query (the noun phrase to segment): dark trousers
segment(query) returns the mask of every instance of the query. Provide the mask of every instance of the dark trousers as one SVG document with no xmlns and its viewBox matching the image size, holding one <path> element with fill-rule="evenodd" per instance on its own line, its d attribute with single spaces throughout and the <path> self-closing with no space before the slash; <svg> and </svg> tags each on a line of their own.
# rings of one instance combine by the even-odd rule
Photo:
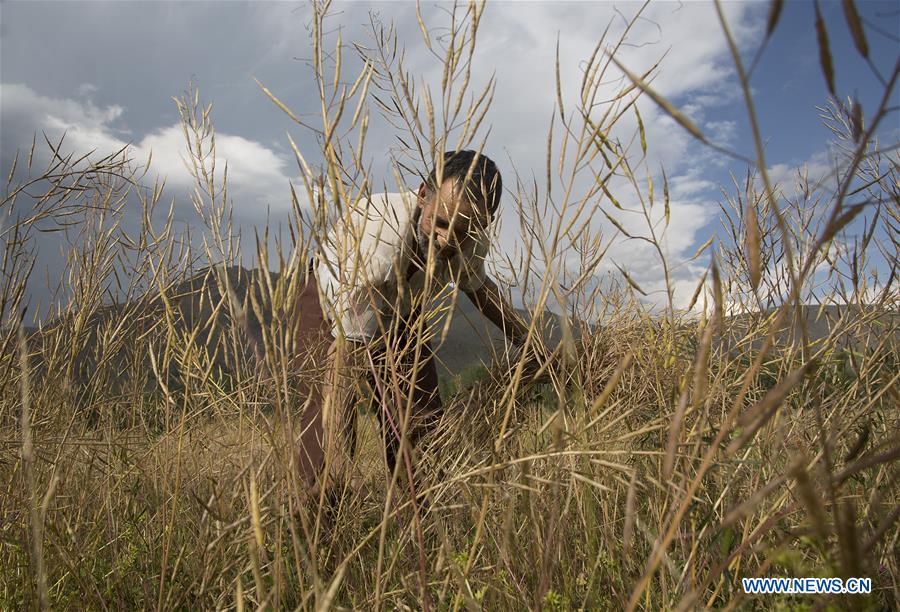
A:
<svg viewBox="0 0 900 612">
<path fill-rule="evenodd" d="M 357 443 L 356 416 L 358 404 L 375 411 L 384 443 L 386 466 L 390 476 L 402 456 L 401 440 L 410 451 L 424 435 L 435 427 L 442 415 L 442 405 L 438 389 L 438 379 L 431 343 L 417 332 L 418 313 L 397 318 L 395 327 L 382 338 L 365 343 L 348 341 L 338 345 L 333 343 L 330 327 L 320 305 L 315 275 L 311 273 L 300 299 L 307 312 L 300 315 L 301 323 L 317 328 L 308 337 L 320 346 L 311 347 L 321 359 L 318 380 L 304 389 L 309 395 L 303 420 L 305 431 L 301 437 L 300 464 L 308 480 L 321 483 L 324 476 L 327 487 L 338 484 L 350 475 Z M 401 473 L 407 471 L 401 464 Z"/>
</svg>

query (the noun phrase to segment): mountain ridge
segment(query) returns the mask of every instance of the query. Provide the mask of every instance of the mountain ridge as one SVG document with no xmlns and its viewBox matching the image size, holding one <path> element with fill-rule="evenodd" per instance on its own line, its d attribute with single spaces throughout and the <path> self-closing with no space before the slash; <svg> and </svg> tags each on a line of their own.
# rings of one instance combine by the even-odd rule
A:
<svg viewBox="0 0 900 612">
<path fill-rule="evenodd" d="M 98 342 L 103 325 L 131 314 L 139 317 L 135 323 L 140 330 L 159 324 L 159 317 L 165 314 L 165 304 L 169 304 L 177 315 L 175 323 L 178 330 L 194 333 L 196 345 L 212 350 L 211 362 L 226 370 L 234 370 L 233 357 L 218 349 L 220 334 L 231 325 L 227 308 L 214 309 L 222 298 L 213 268 L 204 268 L 169 288 L 164 301 L 158 292 L 149 292 L 135 300 L 103 306 L 94 313 L 84 332 L 93 335 L 84 343 L 88 348 L 80 358 L 86 370 L 90 370 L 92 344 Z M 456 302 L 448 332 L 443 342 L 435 341 L 438 372 L 441 377 L 453 377 L 478 364 L 490 364 L 496 355 L 502 355 L 507 345 L 501 331 L 480 313 L 468 298 L 459 297 Z M 257 339 L 261 338 L 263 327 L 271 322 L 273 314 L 262 288 L 264 284 L 260 270 L 233 266 L 226 268 L 228 281 L 238 301 L 246 305 L 247 318 L 238 324 Z M 810 340 L 817 341 L 829 336 L 833 322 L 843 316 L 867 316 L 892 330 L 896 339 L 898 314 L 872 306 L 827 306 L 819 312 L 819 307 L 804 306 Z M 728 333 L 719 339 L 727 348 L 742 337 L 742 333 L 757 319 L 768 313 L 748 313 L 733 317 Z M 552 347 L 561 339 L 561 315 L 545 310 L 541 327 L 545 342 Z M 444 328 L 449 312 L 443 312 L 434 323 L 439 335 Z M 249 292 L 253 286 L 262 321 L 250 305 Z M 790 338 L 790 326 L 786 325 L 777 334 L 780 343 Z M 242 356 L 252 359 L 250 344 L 237 347 Z M 65 316 L 46 324 L 46 329 L 65 325 Z M 39 329 L 25 328 L 30 338 L 39 337 Z M 276 284 L 281 275 L 269 272 L 269 282 Z M 528 322 L 529 312 L 517 308 L 518 313 Z M 873 341 L 879 337 L 876 329 L 870 336 Z"/>
</svg>

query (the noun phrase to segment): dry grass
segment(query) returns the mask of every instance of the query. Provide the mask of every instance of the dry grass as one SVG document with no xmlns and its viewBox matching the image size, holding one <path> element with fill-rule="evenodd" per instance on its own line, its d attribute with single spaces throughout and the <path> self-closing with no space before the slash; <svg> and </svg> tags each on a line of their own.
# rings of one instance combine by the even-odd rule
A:
<svg viewBox="0 0 900 612">
<path fill-rule="evenodd" d="M 371 105 L 396 127 L 406 145 L 391 165 L 398 186 L 415 180 L 409 169 L 430 167 L 433 151 L 483 145 L 493 84 L 471 92 L 469 68 L 482 6 L 456 7 L 448 33 L 438 41 L 422 22 L 423 38 L 446 68 L 441 90 L 427 92 L 405 71 L 393 31 L 373 20 L 371 46 L 355 45 L 363 69 L 347 81 L 344 44 L 328 49 L 328 5 L 318 5 L 311 38 L 322 106 L 321 127 L 304 125 L 274 93 L 264 90 L 288 115 L 319 135 L 320 152 L 294 150 L 313 213 L 302 215 L 298 193 L 293 238 L 278 262 L 267 261 L 266 235 L 260 237 L 260 268 L 277 272 L 238 281 L 226 272 L 241 250 L 230 223 L 226 184 L 216 166 L 210 111 L 193 91 L 178 101 L 198 185 L 192 200 L 206 227 L 201 236 L 178 235 L 157 186 L 147 187 L 125 151 L 98 161 L 53 155 L 49 168 L 34 172 L 31 151 L 12 170 L 0 209 L 18 221 L 3 226 L 0 362 L 0 608 L 290 608 L 689 609 L 746 605 L 741 576 L 870 576 L 875 590 L 871 596 L 756 599 L 749 607 L 778 605 L 891 608 L 900 600 L 898 556 L 898 390 L 896 259 L 900 218 L 896 146 L 876 145 L 876 129 L 886 114 L 898 69 L 885 78 L 885 101 L 863 121 L 853 102 L 822 110 L 844 155 L 829 189 L 800 178 L 795 197 L 753 170 L 722 198 L 723 230 L 694 299 L 700 316 L 675 308 L 664 244 L 669 217 L 668 186 L 647 184 L 643 130 L 627 143 L 607 137 L 639 96 L 648 94 L 702 141 L 703 134 L 648 85 L 650 74 L 612 82 L 618 41 L 601 40 L 586 66 L 578 108 L 565 110 L 561 94 L 548 141 L 545 186 L 508 174 L 504 206 L 518 208 L 522 248 L 499 269 L 524 289 L 537 316 L 550 305 L 566 314 L 561 343 L 554 348 L 533 332 L 527 345 L 548 359 L 541 383 L 526 381 L 518 355 L 500 355 L 486 378 L 447 400 L 447 415 L 423 457 L 403 456 L 424 466 L 416 505 L 397 473 L 386 482 L 373 420 L 366 418 L 357 466 L 361 481 L 332 513 L 306 497 L 296 469 L 296 438 L 306 398 L 297 388 L 324 375 L 323 365 L 298 359 L 293 304 L 307 269 L 306 253 L 323 235 L 327 220 L 373 189 L 364 146 Z M 73 246 L 52 319 L 26 339 L 21 315 L 37 231 L 62 227 Z M 620 283 L 595 281 L 613 236 L 594 233 L 588 220 L 602 215 L 630 239 L 654 245 L 668 287 L 661 309 L 640 302 L 643 289 L 623 268 Z M 810 304 L 842 304 L 824 340 L 809 336 Z M 647 221 L 641 236 L 626 235 L 620 220 L 627 212 Z M 137 202 L 143 221 L 138 232 L 125 230 L 124 215 Z M 862 213 L 867 219 L 862 239 L 847 240 L 844 231 Z M 185 293 L 200 294 L 201 317 L 185 306 Z M 751 118 L 754 110 L 743 67 L 736 56 Z M 111 310 L 111 295 L 125 296 L 127 304 Z M 205 265 L 206 281 L 185 285 Z M 753 165 L 766 168 L 761 145 Z"/>
</svg>

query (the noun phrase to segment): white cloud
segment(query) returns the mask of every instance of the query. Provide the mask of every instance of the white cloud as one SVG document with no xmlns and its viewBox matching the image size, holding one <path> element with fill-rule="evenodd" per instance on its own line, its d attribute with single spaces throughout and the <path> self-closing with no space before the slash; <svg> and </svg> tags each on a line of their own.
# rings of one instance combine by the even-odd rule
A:
<svg viewBox="0 0 900 612">
<path fill-rule="evenodd" d="M 82 83 L 76 90 L 76 94 L 80 97 L 87 98 L 91 97 L 93 94 L 99 91 L 99 87 L 93 84 L 89 83 Z"/>
<path fill-rule="evenodd" d="M 77 146 L 104 147 L 119 139 L 114 136 L 118 131 L 116 121 L 122 116 L 124 109 L 117 105 L 99 107 L 89 100 L 81 101 L 68 98 L 63 99 L 41 96 L 25 85 L 3 83 L 0 87 L 0 96 L 6 128 L 14 130 L 13 136 L 20 136 L 28 131 L 27 144 L 31 142 L 31 132 L 49 128 L 55 133 L 69 130 Z M 25 141 L 11 142 L 8 133 L 4 138 L 5 146 L 22 145 Z"/>
<path fill-rule="evenodd" d="M 51 141 L 56 142 L 65 134 L 63 151 L 80 155 L 94 150 L 93 158 L 99 158 L 128 146 L 132 158 L 138 164 L 144 163 L 152 151 L 152 170 L 167 181 L 169 187 L 176 190 L 176 199 L 187 203 L 187 192 L 196 184 L 182 161 L 187 158 L 187 146 L 180 124 L 161 127 L 135 141 L 126 139 L 127 130 L 119 124 L 126 112 L 120 105 L 98 106 L 93 101 L 46 97 L 21 84 L 3 84 L 0 90 L 6 131 L 13 134 L 4 134 L 4 146 L 29 147 L 34 133 L 45 132 Z M 268 205 L 276 215 L 289 211 L 287 162 L 270 148 L 256 141 L 232 134 L 218 133 L 216 137 L 217 177 L 220 181 L 227 161 L 229 188 L 237 216 L 262 218 Z M 97 91 L 81 87 L 79 93 Z"/>
<path fill-rule="evenodd" d="M 735 135 L 737 127 L 736 122 L 728 120 L 710 121 L 705 124 L 707 137 L 714 143 L 721 146 L 726 146 L 731 143 Z"/>
<path fill-rule="evenodd" d="M 577 107 L 585 62 L 589 59 L 605 26 L 610 25 L 606 44 L 616 41 L 637 5 L 623 5 L 624 17 L 612 3 L 567 3 L 564 8 L 554 3 L 499 3 L 487 6 L 473 65 L 472 87 L 477 90 L 495 73 L 498 81 L 492 109 L 487 118 L 492 128 L 486 151 L 497 159 L 509 187 L 514 184 L 507 155 L 529 185 L 532 174 L 542 186 L 545 173 L 546 135 L 557 96 L 555 91 L 557 44 L 563 104 L 569 114 Z M 733 67 L 727 45 L 712 4 L 650 4 L 631 30 L 626 44 L 616 50 L 616 58 L 633 73 L 641 74 L 662 59 L 651 85 L 707 131 L 711 141 L 727 145 L 733 138 L 737 125 L 726 120 L 706 120 L 710 110 L 734 99 Z M 632 168 L 642 178 L 650 168 L 658 202 L 651 213 L 651 221 L 667 257 L 676 294 L 676 305 L 685 307 L 707 262 L 681 263 L 694 253 L 701 230 L 716 216 L 716 186 L 706 177 L 712 155 L 646 96 L 638 102 L 649 147 L 644 167 Z M 663 273 L 656 249 L 644 241 L 617 239 L 597 274 L 616 273 L 615 262 L 625 267 L 658 304 L 665 299 Z M 438 62 L 421 48 L 417 24 L 407 23 L 408 28 L 398 27 L 400 38 L 407 41 L 407 67 L 434 91 L 439 91 L 441 77 Z M 758 7 L 741 3 L 726 3 L 722 6 L 739 46 L 743 47 L 758 34 L 761 24 Z M 619 121 L 610 136 L 632 144 L 629 157 L 633 162 L 641 155 L 635 136 L 638 126 L 635 114 L 629 111 Z M 604 197 L 597 200 L 633 235 L 650 236 L 644 216 L 614 209 Z M 641 210 L 632 186 L 615 178 L 607 185 L 626 209 Z M 515 250 L 518 221 L 504 216 L 505 222 L 497 244 L 506 254 Z M 621 73 L 612 66 L 605 75 L 598 99 L 610 99 L 625 81 Z M 670 223 L 665 229 L 663 221 L 661 166 L 666 168 L 670 184 Z M 611 237 L 617 230 L 598 213 L 592 220 L 591 230 Z M 428 26 L 446 23 L 446 16 L 438 12 L 424 13 Z M 576 181 L 576 195 L 588 188 L 591 175 Z M 557 116 L 555 144 L 562 139 Z M 504 205 L 508 211 L 514 208 L 507 197 Z M 570 256 L 567 265 L 578 265 Z"/>
<path fill-rule="evenodd" d="M 227 162 L 228 184 L 232 194 L 235 213 L 241 216 L 263 219 L 267 205 L 277 214 L 289 211 L 289 180 L 286 161 L 265 145 L 240 136 L 224 134 L 216 134 L 216 175 L 218 184 L 222 180 Z M 138 158 L 145 158 L 152 152 L 153 157 L 152 168 L 162 177 L 166 177 L 168 184 L 185 190 L 194 187 L 195 181 L 185 164 L 185 160 L 190 163 L 185 144 L 185 138 L 181 125 L 175 125 L 159 129 L 141 139 L 134 149 Z"/>
<path fill-rule="evenodd" d="M 815 191 L 815 186 L 826 186 L 829 179 L 833 180 L 836 164 L 827 151 L 818 151 L 805 160 L 797 162 L 776 164 L 768 168 L 768 176 L 771 184 L 778 187 L 786 196 L 791 197 L 803 193 L 804 189 L 803 185 L 807 182 Z"/>
<path fill-rule="evenodd" d="M 673 197 L 680 198 L 685 198 L 713 190 L 717 186 L 711 181 L 703 178 L 698 168 L 694 167 L 683 174 L 672 177 L 669 181 L 670 191 Z"/>
</svg>

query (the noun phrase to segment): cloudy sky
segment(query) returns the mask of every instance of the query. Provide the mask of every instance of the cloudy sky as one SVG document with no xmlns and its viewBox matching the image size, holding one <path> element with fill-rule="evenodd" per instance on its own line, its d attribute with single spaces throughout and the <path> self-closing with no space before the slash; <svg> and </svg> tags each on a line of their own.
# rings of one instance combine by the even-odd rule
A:
<svg viewBox="0 0 900 612">
<path fill-rule="evenodd" d="M 180 160 L 185 146 L 173 100 L 194 81 L 206 101 L 212 102 L 219 158 L 227 159 L 235 216 L 244 227 L 289 215 L 289 182 L 300 183 L 287 135 L 291 135 L 311 165 L 322 161 L 313 134 L 295 124 L 261 92 L 255 77 L 297 113 L 314 122 L 319 106 L 310 65 L 310 5 L 299 2 L 4 2 L 0 2 L 0 92 L 0 169 L 6 177 L 17 148 L 27 150 L 35 133 L 57 138 L 64 132 L 70 150 L 109 152 L 130 143 L 138 159 L 153 153 L 153 171 L 167 179 L 167 198 L 176 198 L 179 219 L 193 223 L 187 193 L 192 183 Z M 490 126 L 485 152 L 496 160 L 510 188 L 514 171 L 527 180 L 544 175 L 547 131 L 556 100 L 554 66 L 558 40 L 563 94 L 570 110 L 578 95 L 582 68 L 606 27 L 615 40 L 640 3 L 604 2 L 493 2 L 486 7 L 473 64 L 472 86 L 477 90 L 496 74 L 496 93 L 481 134 Z M 755 154 L 727 45 L 712 5 L 706 2 L 657 2 L 646 8 L 617 57 L 631 71 L 639 74 L 663 58 L 652 86 L 682 109 L 714 141 L 751 158 Z M 828 133 L 814 108 L 824 104 L 828 95 L 820 67 L 812 4 L 790 1 L 751 81 L 766 143 L 768 165 L 786 182 L 794 168 L 806 164 L 826 174 Z M 728 181 L 728 172 L 745 173 L 743 165 L 698 144 L 648 99 L 639 104 L 649 146 L 646 166 L 655 177 L 663 166 L 671 183 L 672 217 L 665 244 L 672 262 L 685 261 L 716 229 L 720 186 Z M 440 66 L 423 44 L 413 4 L 406 2 L 335 2 L 330 23 L 346 43 L 367 42 L 366 25 L 373 10 L 384 22 L 394 22 L 410 68 L 423 83 L 439 86 Z M 825 1 L 822 9 L 835 57 L 838 96 L 858 96 L 865 110 L 873 109 L 882 88 L 856 53 L 839 2 Z M 875 64 L 887 74 L 897 60 L 898 9 L 895 2 L 859 1 Z M 725 2 L 724 11 L 746 62 L 753 56 L 764 36 L 768 2 Z M 624 240 L 610 252 L 610 264 L 619 263 L 651 294 L 663 287 L 658 261 L 646 244 Z M 373 108 L 367 151 L 374 174 L 388 177 L 386 153 L 397 148 L 396 136 Z M 675 272 L 676 302 L 685 304 L 709 259 L 678 266 Z M 59 242 L 39 237 L 39 266 L 58 275 Z M 447 3 L 423 2 L 422 16 L 429 29 L 448 25 Z M 518 224 L 508 205 L 495 250 L 512 251 Z M 622 224 L 640 233 L 640 216 L 621 213 Z M 887 120 L 886 137 L 897 142 L 897 116 Z M 637 125 L 631 114 L 620 125 L 623 137 Z M 611 94 L 622 82 L 610 79 Z"/>
</svg>

